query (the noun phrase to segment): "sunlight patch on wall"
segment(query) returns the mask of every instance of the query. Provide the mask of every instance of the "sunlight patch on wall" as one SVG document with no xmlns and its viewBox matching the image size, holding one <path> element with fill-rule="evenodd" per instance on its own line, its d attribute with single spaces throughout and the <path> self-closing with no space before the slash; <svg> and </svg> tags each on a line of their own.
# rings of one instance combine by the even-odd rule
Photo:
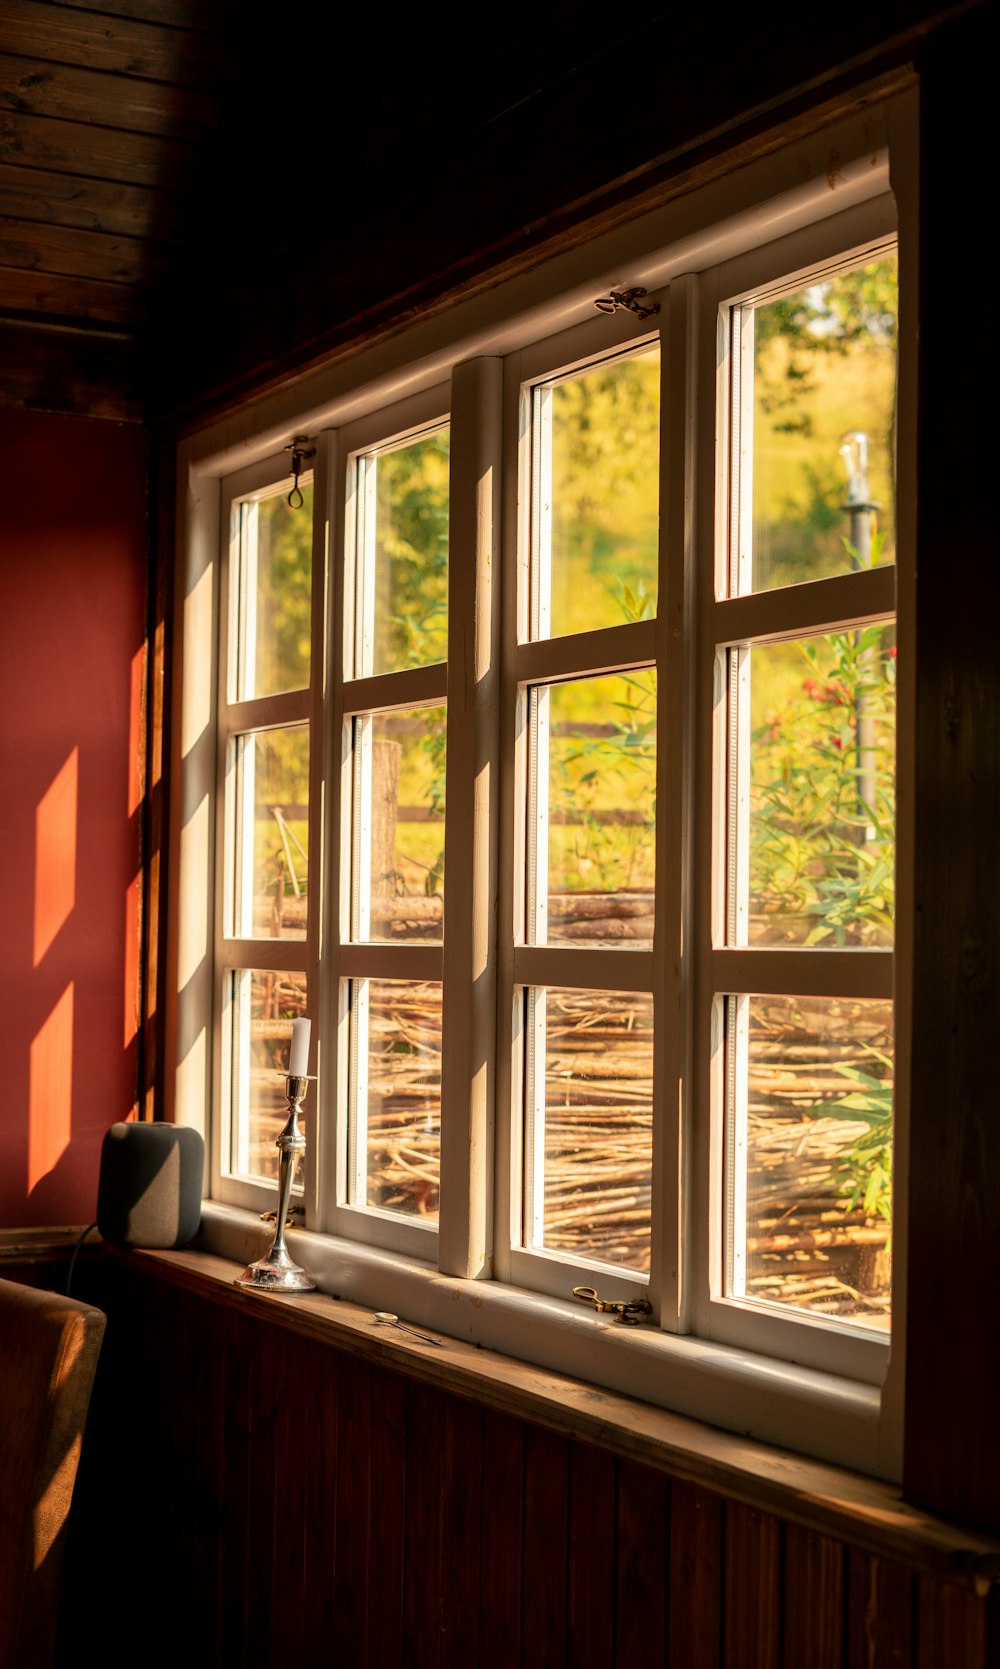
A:
<svg viewBox="0 0 1000 1669">
<path fill-rule="evenodd" d="M 77 833 L 78 779 L 79 749 L 74 748 L 36 807 L 35 855 L 34 940 L 33 967 L 38 966 L 74 907 Z"/>
<path fill-rule="evenodd" d="M 145 651 L 143 647 L 135 653 L 131 661 L 128 781 L 128 817 L 132 816 L 140 805 L 143 793 L 145 738 Z"/>
<path fill-rule="evenodd" d="M 186 1055 L 178 1064 L 175 1077 L 175 1102 L 177 1121 L 194 1127 L 203 1133 L 207 1130 L 207 1035 L 204 1028 L 199 1031 Z"/>
<path fill-rule="evenodd" d="M 148 767 L 148 777 L 151 790 L 159 783 L 162 772 L 163 724 L 163 675 L 165 655 L 165 636 L 164 625 L 162 621 L 156 625 L 150 679 L 151 687 L 150 696 L 153 706 L 153 716 L 151 742 L 151 754 Z"/>
<path fill-rule="evenodd" d="M 206 957 L 208 948 L 210 896 L 209 891 L 209 802 L 207 794 L 199 804 L 191 818 L 181 831 L 179 889 L 182 904 L 179 920 L 177 990 L 182 991 L 196 973 Z"/>
<path fill-rule="evenodd" d="M 30 1044 L 28 1170 L 27 1190 L 29 1195 L 38 1182 L 54 1168 L 68 1147 L 71 1138 L 72 1112 L 74 985 L 71 981 Z"/>
<path fill-rule="evenodd" d="M 160 904 L 160 854 L 155 850 L 149 860 L 148 923 L 146 954 L 146 1017 L 149 1021 L 155 1016 L 158 974 L 158 931 Z"/>
<path fill-rule="evenodd" d="M 213 608 L 214 566 L 209 564 L 185 600 L 184 608 L 183 639 L 185 650 L 182 699 L 181 740 L 182 756 L 186 758 L 208 727 L 211 719 L 213 683 Z"/>
<path fill-rule="evenodd" d="M 124 1008 L 124 1045 L 127 1049 L 137 1034 L 140 1022 L 140 959 L 142 892 L 142 878 L 140 874 L 133 879 L 126 891 L 125 906 Z"/>
</svg>

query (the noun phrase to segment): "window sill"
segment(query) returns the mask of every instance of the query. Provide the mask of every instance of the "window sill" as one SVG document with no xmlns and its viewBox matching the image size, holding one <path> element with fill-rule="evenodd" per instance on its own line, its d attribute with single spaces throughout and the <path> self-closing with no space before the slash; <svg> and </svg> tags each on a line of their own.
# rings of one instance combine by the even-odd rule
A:
<svg viewBox="0 0 1000 1669">
<path fill-rule="evenodd" d="M 877 1477 L 891 1476 L 881 1445 L 881 1391 L 873 1386 L 702 1339 L 672 1335 L 653 1327 L 624 1325 L 578 1301 L 557 1298 L 499 1282 L 473 1282 L 447 1276 L 412 1257 L 305 1230 L 293 1230 L 289 1240 L 290 1255 L 317 1281 L 319 1291 L 367 1308 L 393 1311 L 415 1326 L 438 1331 L 476 1351 L 489 1350 L 727 1430 L 741 1437 L 774 1444 Z M 244 1210 L 205 1201 L 199 1243 L 204 1249 L 247 1264 L 262 1255 L 272 1231 L 263 1229 L 258 1216 Z"/>
<path fill-rule="evenodd" d="M 238 1308 L 267 1305 L 275 1325 L 567 1436 L 710 1489 L 813 1530 L 984 1593 L 1000 1576 L 1000 1543 L 944 1523 L 904 1503 L 897 1486 L 819 1460 L 809 1459 L 595 1384 L 589 1379 L 526 1362 L 508 1351 L 470 1340 L 470 1309 L 479 1315 L 483 1335 L 504 1329 L 490 1321 L 491 1306 L 479 1286 L 469 1295 L 460 1283 L 434 1274 L 426 1290 L 437 1295 L 418 1310 L 402 1301 L 409 1296 L 399 1260 L 349 1247 L 334 1242 L 342 1276 L 335 1295 L 319 1291 L 290 1295 L 267 1294 L 235 1285 L 245 1258 L 210 1250 L 109 1252 L 113 1256 L 214 1302 Z M 374 1325 L 369 1301 L 344 1295 L 359 1282 L 362 1267 L 369 1278 L 381 1266 L 378 1302 L 398 1310 L 405 1322 L 439 1331 L 441 1347 L 423 1344 L 396 1329 Z M 208 1247 L 243 1236 L 250 1255 L 261 1255 L 259 1226 L 231 1208 L 206 1206 L 201 1246 Z M 522 1347 L 539 1343 L 538 1334 L 567 1321 L 556 1313 L 571 1306 L 509 1292 L 504 1310 L 522 1316 Z M 597 1336 L 619 1324 L 573 1315 L 593 1359 Z M 290 1239 L 292 1255 L 308 1260 L 314 1236 L 297 1230 Z M 615 1340 L 641 1349 L 655 1341 L 621 1329 Z M 430 1318 L 447 1310 L 449 1327 Z M 687 1347 L 692 1341 L 669 1340 L 669 1345 Z"/>
</svg>

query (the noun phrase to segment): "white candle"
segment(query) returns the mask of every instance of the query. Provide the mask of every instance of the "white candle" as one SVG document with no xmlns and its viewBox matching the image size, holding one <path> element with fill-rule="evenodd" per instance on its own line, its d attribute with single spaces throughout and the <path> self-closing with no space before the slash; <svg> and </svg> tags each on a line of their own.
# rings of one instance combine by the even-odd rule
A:
<svg viewBox="0 0 1000 1669">
<path fill-rule="evenodd" d="M 311 1021 L 307 1018 L 293 1020 L 288 1069 L 288 1076 L 303 1076 L 307 1075 Z"/>
</svg>

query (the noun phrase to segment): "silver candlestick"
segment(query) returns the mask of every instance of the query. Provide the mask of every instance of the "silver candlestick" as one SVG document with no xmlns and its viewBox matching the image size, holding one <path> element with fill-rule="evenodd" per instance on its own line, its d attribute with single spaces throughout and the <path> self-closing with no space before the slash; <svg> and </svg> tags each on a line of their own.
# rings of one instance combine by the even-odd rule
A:
<svg viewBox="0 0 1000 1669">
<path fill-rule="evenodd" d="M 306 1139 L 298 1125 L 299 1111 L 307 1090 L 309 1080 L 307 1076 L 287 1075 L 286 1080 L 286 1094 L 288 1105 L 288 1118 L 275 1143 L 280 1152 L 278 1199 L 274 1236 L 270 1247 L 262 1258 L 248 1266 L 234 1283 L 240 1286 L 273 1292 L 296 1292 L 316 1289 L 316 1284 L 290 1257 L 285 1246 L 285 1231 L 297 1158 L 306 1146 Z"/>
</svg>

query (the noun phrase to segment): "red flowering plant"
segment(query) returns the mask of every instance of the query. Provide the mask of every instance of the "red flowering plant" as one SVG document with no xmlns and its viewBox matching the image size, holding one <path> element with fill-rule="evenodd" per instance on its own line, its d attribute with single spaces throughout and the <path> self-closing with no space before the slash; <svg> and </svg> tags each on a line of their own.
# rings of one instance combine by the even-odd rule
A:
<svg viewBox="0 0 1000 1669">
<path fill-rule="evenodd" d="M 751 741 L 750 895 L 751 937 L 757 942 L 815 945 L 891 945 L 894 899 L 894 815 L 895 651 L 889 626 L 874 625 L 781 646 L 754 667 L 754 719 Z M 789 653 L 800 656 L 806 675 L 793 684 Z M 767 702 L 769 680 L 783 685 L 780 707 Z"/>
</svg>

